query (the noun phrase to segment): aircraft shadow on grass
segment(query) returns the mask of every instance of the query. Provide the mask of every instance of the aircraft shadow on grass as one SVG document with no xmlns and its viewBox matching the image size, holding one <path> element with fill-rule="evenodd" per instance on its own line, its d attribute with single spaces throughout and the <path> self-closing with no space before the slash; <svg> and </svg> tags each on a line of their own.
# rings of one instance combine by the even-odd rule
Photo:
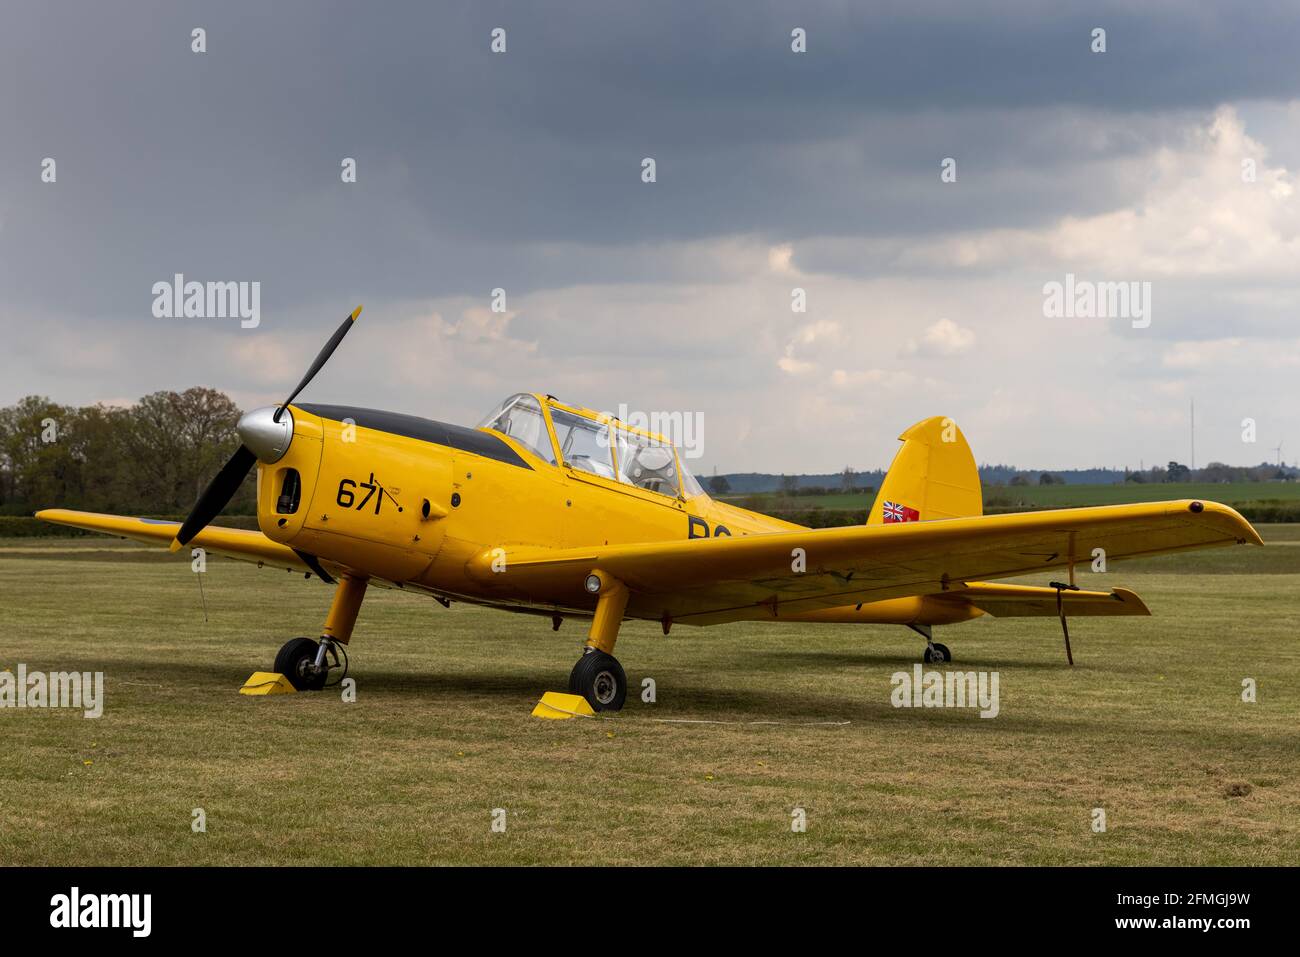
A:
<svg viewBox="0 0 1300 957">
<path fill-rule="evenodd" d="M 920 727 L 973 725 L 989 733 L 1115 733 L 1116 723 L 1085 718 L 1024 713 L 1004 708 L 994 720 L 979 719 L 973 708 L 895 708 L 890 702 L 889 675 L 878 674 L 857 698 L 842 694 L 811 695 L 786 688 L 722 688 L 685 673 L 678 675 L 669 672 L 659 682 L 660 703 L 652 705 L 632 700 L 624 717 L 631 724 L 647 719 L 665 719 L 673 722 L 716 721 L 763 727 L 766 722 L 796 725 L 847 721 L 859 728 L 904 723 Z M 357 696 L 381 695 L 421 699 L 436 711 L 472 705 L 524 717 L 548 686 L 552 672 L 541 667 L 535 671 L 446 673 L 369 670 L 358 679 Z M 234 693 L 243 678 L 224 663 L 152 661 L 115 662 L 109 666 L 108 694 L 112 696 L 113 674 L 123 675 L 125 687 L 147 684 L 181 693 L 201 692 L 206 699 L 217 689 L 229 689 L 231 709 L 239 706 Z M 898 658 L 879 658 L 879 662 L 910 672 L 912 666 Z M 250 700 L 246 703 L 259 708 L 271 702 L 289 703 L 292 697 Z M 320 701 L 323 695 L 306 695 L 303 700 Z M 323 696 L 334 697 L 338 689 L 327 689 Z M 835 730 L 830 726 L 806 730 Z M 340 701 L 339 708 L 353 707 Z"/>
</svg>

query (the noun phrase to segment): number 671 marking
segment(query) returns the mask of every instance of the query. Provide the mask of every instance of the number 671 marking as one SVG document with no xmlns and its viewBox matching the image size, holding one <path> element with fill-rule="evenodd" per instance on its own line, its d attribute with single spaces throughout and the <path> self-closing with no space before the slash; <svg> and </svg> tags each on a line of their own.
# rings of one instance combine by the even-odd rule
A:
<svg viewBox="0 0 1300 957">
<path fill-rule="evenodd" d="M 379 515 L 384 497 L 382 493 L 376 496 L 375 492 L 380 488 L 374 481 L 374 475 L 371 471 L 368 482 L 359 483 L 347 478 L 341 479 L 336 498 L 337 504 L 343 508 L 363 510 L 372 497 L 375 499 L 374 514 Z M 367 489 L 366 493 L 359 503 L 354 504 L 357 496 L 353 490 L 358 488 Z"/>
</svg>

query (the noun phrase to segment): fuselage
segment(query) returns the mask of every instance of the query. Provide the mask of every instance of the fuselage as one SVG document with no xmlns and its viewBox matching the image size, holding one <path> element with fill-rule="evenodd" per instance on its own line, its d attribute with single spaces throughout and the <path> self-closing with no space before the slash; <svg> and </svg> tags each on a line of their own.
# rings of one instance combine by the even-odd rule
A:
<svg viewBox="0 0 1300 957">
<path fill-rule="evenodd" d="M 466 569 L 473 559 L 493 549 L 522 545 L 553 548 L 741 535 L 795 529 L 801 526 L 713 500 L 706 494 L 664 494 L 575 467 L 557 455 L 558 465 L 545 460 L 525 443 L 486 428 L 473 429 L 412 416 L 346 406 L 305 404 L 291 407 L 292 439 L 279 462 L 258 465 L 258 517 L 261 530 L 273 540 L 315 557 L 346 565 L 397 585 L 424 588 L 444 596 L 551 611 L 590 612 L 584 607 L 557 609 L 554 602 L 511 592 L 507 577 L 487 588 Z"/>
<path fill-rule="evenodd" d="M 258 522 L 265 535 L 315 560 L 325 559 L 398 587 L 427 591 L 441 597 L 543 614 L 590 615 L 595 602 L 582 591 L 579 574 L 569 595 L 537 595 L 519 591 L 509 575 L 485 577 L 474 572 L 495 550 L 521 546 L 560 548 L 758 534 L 796 529 L 802 526 L 711 499 L 706 493 L 684 494 L 685 481 L 670 495 L 570 464 L 551 424 L 552 398 L 539 396 L 553 449 L 539 455 L 534 445 L 489 428 L 469 428 L 412 416 L 348 406 L 309 404 L 291 406 L 292 436 L 284 455 L 272 464 L 258 464 Z M 928 609 L 924 598 L 916 596 L 787 617 L 830 622 L 906 623 L 922 620 L 963 620 L 971 615 L 946 605 Z"/>
</svg>

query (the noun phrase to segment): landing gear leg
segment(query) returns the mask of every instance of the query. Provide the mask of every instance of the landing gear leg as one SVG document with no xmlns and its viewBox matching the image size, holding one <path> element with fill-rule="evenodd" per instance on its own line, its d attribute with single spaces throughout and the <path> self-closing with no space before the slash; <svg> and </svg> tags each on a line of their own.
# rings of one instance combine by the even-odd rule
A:
<svg viewBox="0 0 1300 957">
<path fill-rule="evenodd" d="M 342 649 L 349 642 L 368 583 L 368 577 L 344 574 L 337 585 L 320 641 L 305 637 L 291 638 L 280 650 L 275 659 L 274 671 L 284 675 L 297 690 L 319 690 L 324 688 L 329 671 L 340 666 L 340 653 L 342 653 L 343 671 L 346 675 L 346 654 Z"/>
<path fill-rule="evenodd" d="M 947 646 L 933 641 L 932 625 L 925 625 L 910 624 L 907 626 L 926 639 L 926 648 L 923 654 L 923 662 L 928 663 L 946 663 L 952 661 L 952 656 Z"/>
<path fill-rule="evenodd" d="M 626 676 L 618 661 L 612 655 L 628 600 L 628 590 L 623 583 L 601 572 L 593 572 L 587 579 L 587 591 L 598 595 L 597 605 L 583 654 L 571 672 L 569 683 L 570 693 L 582 695 L 595 711 L 619 711 L 626 700 L 627 684 Z"/>
</svg>

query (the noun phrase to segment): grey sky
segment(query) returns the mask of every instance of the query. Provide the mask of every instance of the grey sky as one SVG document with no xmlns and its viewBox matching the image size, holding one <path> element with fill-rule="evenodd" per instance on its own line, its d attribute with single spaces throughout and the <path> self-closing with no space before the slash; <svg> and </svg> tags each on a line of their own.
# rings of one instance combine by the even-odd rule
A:
<svg viewBox="0 0 1300 957">
<path fill-rule="evenodd" d="M 1187 457 L 1187 399 L 1198 398 L 1198 459 L 1256 463 L 1282 438 L 1298 454 L 1296 305 L 1300 218 L 1291 170 L 1300 162 L 1300 11 L 1292 4 L 1060 4 L 492 3 L 14 3 L 0 14 L 0 403 L 37 391 L 65 402 L 122 401 L 158 389 L 210 384 L 251 405 L 283 394 L 345 312 L 364 301 L 365 318 L 308 395 L 469 421 L 506 393 L 537 387 L 592 406 L 703 413 L 706 467 L 797 471 L 885 465 L 898 432 L 923 415 L 950 414 L 963 425 L 980 459 L 1032 466 L 1134 465 Z M 158 320 L 150 314 L 151 286 L 182 271 L 188 279 L 261 281 L 262 326 L 252 331 L 226 320 Z M 1042 285 L 1072 272 L 1089 279 L 1153 282 L 1153 324 L 1043 319 Z M 493 287 L 507 290 L 507 317 L 485 314 Z M 1242 418 L 1258 419 L 1259 444 L 1240 442 Z M 808 313 L 790 313 L 791 287 L 807 289 Z M 342 157 L 357 158 L 358 183 L 340 183 Z M 958 182 L 940 183 L 940 160 L 957 158 Z M 791 28 L 807 29 L 808 53 L 790 52 Z M 209 52 L 190 52 L 190 30 L 205 27 Z M 1107 29 L 1107 53 L 1089 52 L 1090 30 Z M 507 53 L 488 51 L 493 27 L 507 29 Z M 658 183 L 639 182 L 644 156 L 657 160 Z M 58 183 L 41 183 L 40 161 L 56 158 Z M 1240 159 L 1257 160 L 1259 180 L 1241 182 Z"/>
</svg>

